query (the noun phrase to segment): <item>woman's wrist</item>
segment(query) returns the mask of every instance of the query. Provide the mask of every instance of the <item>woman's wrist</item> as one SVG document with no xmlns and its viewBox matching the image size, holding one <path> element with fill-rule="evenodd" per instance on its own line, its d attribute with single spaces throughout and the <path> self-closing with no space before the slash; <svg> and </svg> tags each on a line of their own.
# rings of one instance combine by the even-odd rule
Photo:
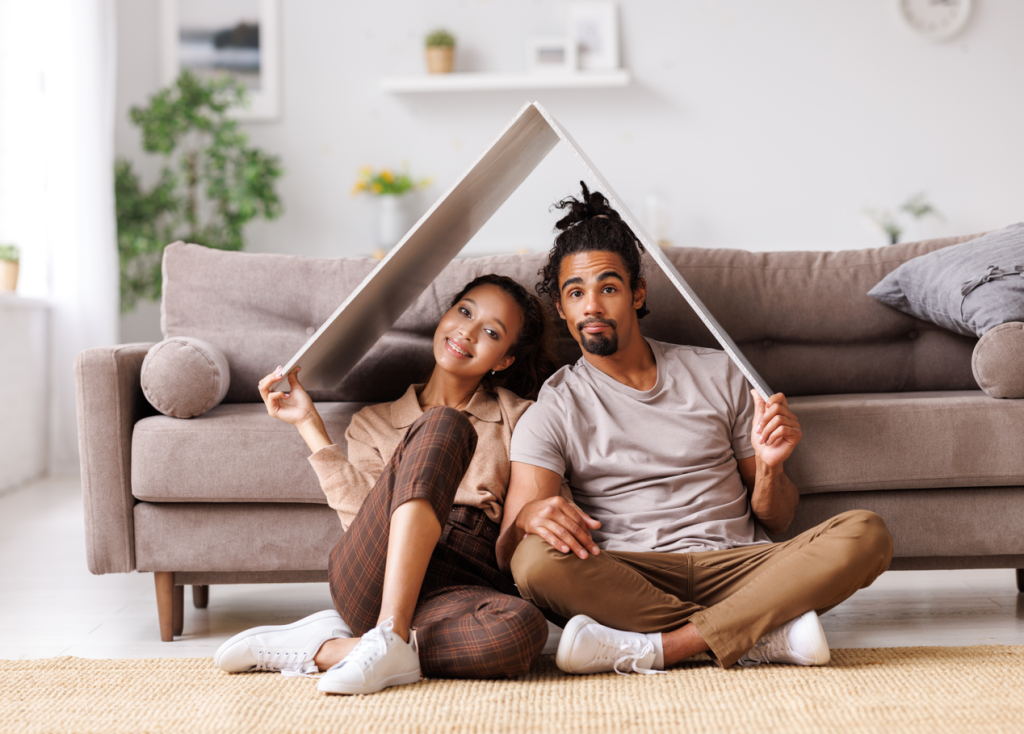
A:
<svg viewBox="0 0 1024 734">
<path fill-rule="evenodd" d="M 307 445 L 313 454 L 325 447 L 333 444 L 328 434 L 321 418 L 318 413 L 314 410 L 311 414 L 295 425 Z"/>
</svg>

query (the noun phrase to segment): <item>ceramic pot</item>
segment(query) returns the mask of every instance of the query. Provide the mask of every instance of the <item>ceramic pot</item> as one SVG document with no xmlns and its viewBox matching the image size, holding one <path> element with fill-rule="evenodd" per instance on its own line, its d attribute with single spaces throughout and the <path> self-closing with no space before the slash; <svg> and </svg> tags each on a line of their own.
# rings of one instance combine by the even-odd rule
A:
<svg viewBox="0 0 1024 734">
<path fill-rule="evenodd" d="M 399 242 L 411 226 L 409 210 L 409 199 L 408 195 L 385 194 L 377 196 L 378 218 L 377 243 L 382 250 L 387 251 Z"/>
<path fill-rule="evenodd" d="M 454 47 L 435 46 L 437 47 L 426 47 L 426 53 L 428 72 L 433 74 L 442 73 L 452 73 L 454 65 Z"/>
<path fill-rule="evenodd" d="M 15 292 L 17 288 L 17 284 L 19 271 L 19 262 L 15 262 L 4 260 L 0 260 L 0 292 Z"/>
</svg>

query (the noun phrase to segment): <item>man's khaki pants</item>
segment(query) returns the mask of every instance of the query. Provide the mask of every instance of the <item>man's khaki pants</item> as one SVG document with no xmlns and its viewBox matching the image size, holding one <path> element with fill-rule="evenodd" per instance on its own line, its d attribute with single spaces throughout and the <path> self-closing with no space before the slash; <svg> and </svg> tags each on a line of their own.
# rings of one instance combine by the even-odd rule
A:
<svg viewBox="0 0 1024 734">
<path fill-rule="evenodd" d="M 785 542 L 698 553 L 645 553 L 605 551 L 585 559 L 556 550 L 536 535 L 527 536 L 517 549 L 510 565 L 522 597 L 567 618 L 582 613 L 611 628 L 640 632 L 669 632 L 691 622 L 710 647 L 712 655 L 724 668 L 733 665 L 763 635 L 813 608 L 820 615 L 869 585 L 889 567 L 893 549 L 891 536 L 882 518 L 868 511 L 847 511 Z"/>
</svg>

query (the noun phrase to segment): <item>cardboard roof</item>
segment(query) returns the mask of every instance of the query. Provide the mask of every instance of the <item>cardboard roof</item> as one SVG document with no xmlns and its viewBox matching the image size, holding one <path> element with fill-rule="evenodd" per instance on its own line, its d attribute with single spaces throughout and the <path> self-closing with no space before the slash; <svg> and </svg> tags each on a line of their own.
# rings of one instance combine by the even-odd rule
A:
<svg viewBox="0 0 1024 734">
<path fill-rule="evenodd" d="M 559 142 L 566 144 L 587 174 L 641 241 L 647 253 L 666 274 L 748 380 L 766 400 L 771 393 L 765 383 L 650 236 L 646 234 L 640 224 L 567 131 L 537 102 L 527 103 L 456 182 L 434 204 L 285 366 L 285 373 L 297 364 L 302 366 L 302 382 L 308 388 L 334 388 L 450 262 Z"/>
</svg>

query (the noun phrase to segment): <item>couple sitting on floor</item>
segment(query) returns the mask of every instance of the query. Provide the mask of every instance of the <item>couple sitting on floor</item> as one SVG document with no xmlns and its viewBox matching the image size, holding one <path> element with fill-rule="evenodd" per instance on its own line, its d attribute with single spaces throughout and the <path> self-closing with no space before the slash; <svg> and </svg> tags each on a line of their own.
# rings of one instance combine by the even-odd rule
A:
<svg viewBox="0 0 1024 734">
<path fill-rule="evenodd" d="M 549 634 L 545 616 L 564 626 L 555 661 L 565 673 L 656 672 L 705 651 L 722 667 L 768 663 L 825 665 L 830 653 L 817 616 L 843 601 L 888 569 L 892 540 L 881 517 L 866 511 L 846 512 L 785 542 L 772 543 L 766 533 L 783 533 L 794 517 L 799 493 L 782 468 L 802 436 L 798 421 L 781 393 L 763 402 L 723 351 L 655 342 L 640 335 L 639 321 L 646 313 L 641 244 L 603 196 L 584 187 L 581 199 L 568 198 L 557 205 L 566 210 L 537 291 L 549 297 L 583 351 L 581 360 L 552 374 L 544 304 L 508 277 L 484 274 L 456 295 L 433 335 L 434 370 L 425 385 L 412 385 L 399 400 L 361 409 L 347 429 L 348 457 L 332 442 L 296 371 L 288 374 L 289 393 L 268 391 L 282 376 L 280 368 L 259 383 L 270 415 L 295 425 L 313 452 L 310 461 L 346 532 L 329 556 L 329 584 L 335 607 L 288 625 L 260 627 L 241 633 L 219 647 L 214 662 L 226 672 L 269 670 L 297 674 L 324 671 L 317 687 L 325 693 L 364 694 L 430 677 L 495 678 L 523 675 L 540 655 Z"/>
</svg>

